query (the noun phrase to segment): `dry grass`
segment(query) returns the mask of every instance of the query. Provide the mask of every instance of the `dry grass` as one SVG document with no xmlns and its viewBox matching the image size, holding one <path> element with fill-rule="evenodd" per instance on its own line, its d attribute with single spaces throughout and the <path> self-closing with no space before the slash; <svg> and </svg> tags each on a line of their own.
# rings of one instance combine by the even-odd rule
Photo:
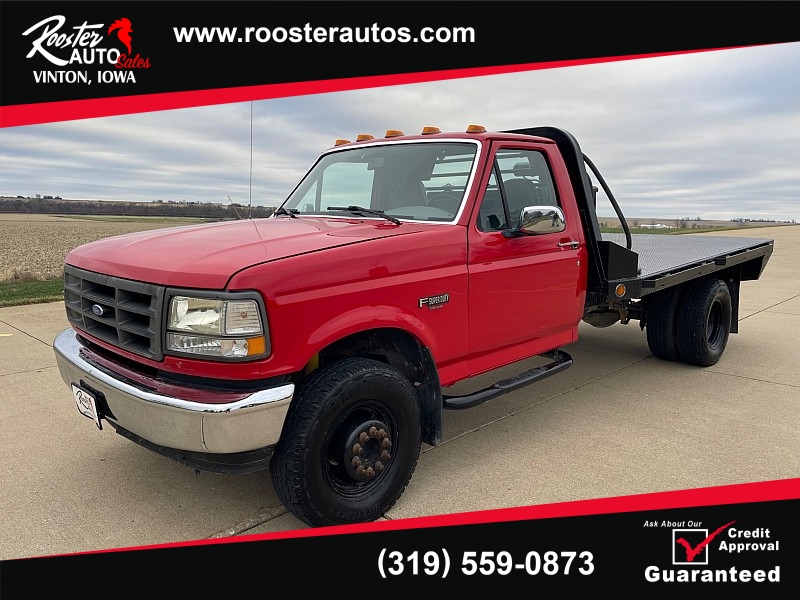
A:
<svg viewBox="0 0 800 600">
<path fill-rule="evenodd" d="M 74 248 L 85 243 L 112 236 L 179 225 L 174 219 L 162 221 L 151 219 L 132 222 L 109 222 L 61 217 L 50 215 L 0 214 L 0 281 L 43 281 L 63 277 L 63 262 L 66 255 Z M 183 223 L 193 222 L 188 220 Z"/>
</svg>

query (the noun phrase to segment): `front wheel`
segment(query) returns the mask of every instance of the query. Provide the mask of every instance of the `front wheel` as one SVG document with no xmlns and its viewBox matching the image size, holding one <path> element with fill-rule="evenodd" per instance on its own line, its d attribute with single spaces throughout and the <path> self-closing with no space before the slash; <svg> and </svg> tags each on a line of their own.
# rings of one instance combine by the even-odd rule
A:
<svg viewBox="0 0 800 600">
<path fill-rule="evenodd" d="M 284 429 L 270 464 L 272 482 L 281 501 L 300 520 L 312 527 L 373 521 L 390 509 L 405 490 L 416 466 L 421 446 L 420 412 L 413 387 L 397 369 L 373 359 L 348 358 L 319 369 L 308 378 L 290 407 Z"/>
</svg>

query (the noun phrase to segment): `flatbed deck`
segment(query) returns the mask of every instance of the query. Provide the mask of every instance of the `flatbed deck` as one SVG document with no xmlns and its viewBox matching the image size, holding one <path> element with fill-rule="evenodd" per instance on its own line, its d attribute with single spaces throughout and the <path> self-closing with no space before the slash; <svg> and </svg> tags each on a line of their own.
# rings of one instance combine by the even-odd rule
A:
<svg viewBox="0 0 800 600">
<path fill-rule="evenodd" d="M 637 297 L 720 270 L 761 257 L 768 258 L 773 248 L 773 240 L 719 236 L 672 235 L 658 234 L 633 234 L 632 239 L 632 250 L 638 254 L 638 275 L 634 278 L 609 281 L 610 291 L 619 283 L 625 283 L 629 290 L 628 296 Z M 602 238 L 626 248 L 626 239 L 624 234 L 612 234 L 604 233 Z M 761 260 L 761 268 L 766 260 Z M 760 267 L 755 274 L 760 273 Z"/>
</svg>

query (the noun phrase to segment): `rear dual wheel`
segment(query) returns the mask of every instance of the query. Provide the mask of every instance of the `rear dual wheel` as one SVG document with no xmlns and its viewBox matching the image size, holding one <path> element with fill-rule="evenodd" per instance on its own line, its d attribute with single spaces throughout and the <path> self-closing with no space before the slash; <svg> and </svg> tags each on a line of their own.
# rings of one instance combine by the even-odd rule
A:
<svg viewBox="0 0 800 600">
<path fill-rule="evenodd" d="M 728 342 L 732 319 L 732 301 L 729 289 L 725 282 L 717 279 L 705 279 L 697 282 L 688 288 L 682 299 L 677 318 L 677 339 L 680 356 L 683 362 L 700 366 L 710 366 L 717 363 L 724 351 Z"/>
<path fill-rule="evenodd" d="M 665 360 L 674 361 L 680 360 L 677 339 L 677 305 L 682 290 L 681 286 L 676 286 L 654 294 L 652 298 L 648 299 L 646 333 L 648 345 L 651 352 L 655 357 Z"/>
<path fill-rule="evenodd" d="M 679 286 L 657 293 L 648 301 L 646 330 L 649 349 L 656 358 L 701 366 L 710 366 L 717 363 L 726 348 L 732 321 L 732 301 L 729 289 L 725 282 L 714 278 L 700 279 L 685 287 Z"/>
</svg>

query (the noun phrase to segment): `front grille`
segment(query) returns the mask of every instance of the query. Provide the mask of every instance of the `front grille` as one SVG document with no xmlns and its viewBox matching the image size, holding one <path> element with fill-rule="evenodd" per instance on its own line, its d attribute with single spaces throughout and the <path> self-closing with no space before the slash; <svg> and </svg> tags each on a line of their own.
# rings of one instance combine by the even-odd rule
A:
<svg viewBox="0 0 800 600">
<path fill-rule="evenodd" d="M 64 295 L 67 317 L 71 324 L 90 335 L 133 353 L 159 361 L 164 357 L 161 342 L 161 318 L 165 287 L 96 273 L 65 265 Z"/>
</svg>

